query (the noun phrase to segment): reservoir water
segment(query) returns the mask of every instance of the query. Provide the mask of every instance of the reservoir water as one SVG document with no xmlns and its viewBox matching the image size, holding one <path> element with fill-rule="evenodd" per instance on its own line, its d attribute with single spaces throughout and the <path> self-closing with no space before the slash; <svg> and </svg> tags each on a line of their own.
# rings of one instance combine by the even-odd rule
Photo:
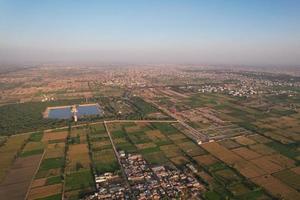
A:
<svg viewBox="0 0 300 200">
<path fill-rule="evenodd" d="M 48 114 L 47 118 L 54 119 L 69 119 L 72 117 L 71 106 L 67 106 L 63 107 L 59 107 L 53 108 L 49 107 Z M 97 115 L 102 115 L 102 112 L 100 106 L 97 104 L 91 104 L 87 105 L 79 105 L 77 108 L 78 112 L 77 113 L 78 118 L 86 116 Z"/>
</svg>

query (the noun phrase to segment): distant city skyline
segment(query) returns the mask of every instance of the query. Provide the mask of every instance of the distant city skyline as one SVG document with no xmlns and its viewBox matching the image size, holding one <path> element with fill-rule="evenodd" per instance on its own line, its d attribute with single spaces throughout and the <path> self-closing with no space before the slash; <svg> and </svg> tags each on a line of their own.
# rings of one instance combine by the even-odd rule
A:
<svg viewBox="0 0 300 200">
<path fill-rule="evenodd" d="M 277 0 L 227 1 L 215 0 L 211 1 L 189 0 L 183 1 L 177 0 L 153 1 L 139 0 L 119 1 L 113 0 L 101 1 L 42 0 L 44 1 L 32 0 L 21 1 L 15 0 L 0 0 L 0 65 L 31 64 L 85 64 L 110 63 L 157 64 L 161 63 L 174 64 L 240 65 L 257 66 L 300 66 L 300 1 L 294 0 Z"/>
</svg>

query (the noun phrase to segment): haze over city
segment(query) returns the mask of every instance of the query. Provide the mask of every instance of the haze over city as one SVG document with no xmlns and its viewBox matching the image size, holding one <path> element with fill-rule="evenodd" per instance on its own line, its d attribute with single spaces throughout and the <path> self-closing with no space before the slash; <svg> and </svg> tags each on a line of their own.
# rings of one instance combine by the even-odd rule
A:
<svg viewBox="0 0 300 200">
<path fill-rule="evenodd" d="M 214 200 L 300 200 L 300 11 L 300 1 L 280 0 L 118 0 L 0 0 L 0 200 Z"/>
<path fill-rule="evenodd" d="M 299 17 L 300 2 L 295 0 L 214 1 L 189 0 L 185 1 L 176 0 L 156 1 L 135 0 L 123 1 L 92 1 L 50 0 L 38 1 L 32 0 L 22 1 L 0 0 L 0 65 L 7 65 L 23 64 L 27 65 L 48 64 L 114 64 L 118 63 L 133 64 L 160 64 L 164 63 L 179 64 L 237 65 L 264 66 L 300 66 L 300 34 Z"/>
</svg>

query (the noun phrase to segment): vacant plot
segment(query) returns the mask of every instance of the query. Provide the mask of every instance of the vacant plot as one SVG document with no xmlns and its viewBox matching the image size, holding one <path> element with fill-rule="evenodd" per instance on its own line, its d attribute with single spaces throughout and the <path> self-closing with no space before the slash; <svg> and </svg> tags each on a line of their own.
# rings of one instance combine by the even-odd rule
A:
<svg viewBox="0 0 300 200">
<path fill-rule="evenodd" d="M 42 141 L 47 142 L 47 141 L 56 140 L 65 140 L 67 137 L 68 136 L 68 132 L 66 131 L 63 131 L 59 132 L 45 132 L 43 136 Z"/>
<path fill-rule="evenodd" d="M 6 141 L 0 148 L 0 156 L 1 160 L 0 165 L 0 182 L 4 177 L 6 173 L 10 167 L 15 158 L 15 157 L 22 147 L 27 139 L 28 139 L 30 135 L 28 134 L 22 134 L 24 135 L 20 135 L 10 136 Z"/>
<path fill-rule="evenodd" d="M 160 146 L 160 151 L 161 149 L 166 157 L 170 158 L 183 155 L 183 154 L 180 148 L 173 144 L 169 144 L 171 145 L 166 145 Z"/>
<path fill-rule="evenodd" d="M 151 142 L 147 143 L 136 144 L 136 147 L 140 150 L 149 148 L 153 148 L 156 147 L 156 144 Z"/>
<path fill-rule="evenodd" d="M 241 147 L 241 145 L 233 140 L 229 139 L 224 139 L 226 140 L 219 141 L 218 143 L 228 149 L 232 149 L 236 148 Z"/>
<path fill-rule="evenodd" d="M 188 141 L 188 142 L 179 143 L 177 144 L 184 152 L 190 156 L 194 156 L 203 155 L 207 153 L 199 146 L 193 142 L 192 141 Z"/>
<path fill-rule="evenodd" d="M 300 175 L 296 173 L 291 170 L 285 170 L 278 172 L 272 175 L 277 178 L 283 182 L 297 190 L 300 190 Z"/>
<path fill-rule="evenodd" d="M 291 200 L 300 199 L 300 195 L 297 191 L 290 187 L 285 184 L 276 178 L 270 175 L 267 175 L 263 176 L 252 179 L 251 180 L 258 185 L 262 187 L 266 190 L 271 194 L 277 198 L 282 199 Z"/>
<path fill-rule="evenodd" d="M 21 154 L 22 157 L 27 156 L 39 154 L 42 154 L 44 150 L 44 144 L 41 142 L 28 142 L 25 146 Z"/>
<path fill-rule="evenodd" d="M 300 166 L 290 169 L 291 170 L 297 174 L 300 175 Z"/>
<path fill-rule="evenodd" d="M 278 164 L 279 165 L 284 168 L 288 168 L 295 167 L 295 161 L 287 157 L 280 154 L 274 154 L 267 156 L 268 157 L 265 157 L 274 163 Z"/>
<path fill-rule="evenodd" d="M 238 136 L 240 137 L 236 137 L 235 140 L 237 142 L 242 145 L 251 145 L 256 143 L 257 142 L 244 136 Z"/>
<path fill-rule="evenodd" d="M 208 166 L 216 163 L 219 162 L 218 160 L 211 155 L 207 154 L 209 155 L 205 155 L 193 157 L 194 160 L 200 165 Z"/>
<path fill-rule="evenodd" d="M 251 162 L 260 168 L 267 172 L 271 174 L 279 171 L 283 170 L 284 168 L 268 159 L 268 157 L 263 157 L 259 158 L 251 160 Z"/>
<path fill-rule="evenodd" d="M 231 151 L 227 149 L 219 144 L 215 142 L 208 142 L 210 143 L 205 143 L 201 145 L 202 147 L 213 155 L 217 157 L 219 159 L 228 164 L 233 164 L 243 160 L 242 158 Z"/>
<path fill-rule="evenodd" d="M 45 159 L 50 158 L 63 157 L 65 153 L 65 143 L 55 143 L 51 144 L 48 144 L 47 147 L 46 152 L 44 158 Z"/>
<path fill-rule="evenodd" d="M 252 191 L 251 190 L 243 184 L 241 183 L 237 183 L 239 184 L 236 184 L 229 186 L 229 189 L 231 193 L 235 196 L 240 196 L 248 193 Z"/>
<path fill-rule="evenodd" d="M 250 162 L 245 160 L 238 161 L 240 162 L 235 163 L 233 167 L 238 170 L 241 174 L 247 178 L 252 178 L 261 176 L 267 174 L 267 172 L 266 172 L 254 164 Z"/>
<path fill-rule="evenodd" d="M 268 143 L 272 141 L 272 140 L 261 135 L 255 134 L 248 136 L 248 138 L 253 140 L 257 142 L 258 143 Z"/>
<path fill-rule="evenodd" d="M 47 186 L 39 187 L 31 189 L 28 196 L 28 199 L 31 200 L 43 198 L 50 196 L 57 195 L 55 194 L 60 194 L 62 190 L 62 184 L 60 183 L 61 184 L 56 184 Z"/>
<path fill-rule="evenodd" d="M 69 145 L 69 147 L 67 159 L 67 171 L 74 171 L 79 168 L 86 168 L 86 169 L 90 167 L 90 162 L 88 146 L 87 144 L 75 144 L 73 145 Z"/>
<path fill-rule="evenodd" d="M 273 149 L 263 144 L 256 144 L 248 146 L 249 148 L 258 153 L 262 155 L 268 155 L 276 153 L 277 152 Z"/>
<path fill-rule="evenodd" d="M 169 138 L 173 141 L 184 139 L 187 137 L 183 134 L 179 133 L 176 134 L 172 134 Z"/>
<path fill-rule="evenodd" d="M 30 185 L 31 180 L 37 168 L 39 163 L 42 156 L 43 155 L 33 155 L 35 156 L 30 156 L 22 158 L 18 158 L 14 163 L 7 175 L 3 181 L 0 185 L 0 197 L 5 197 L 6 199 L 13 200 L 22 200 L 24 199 L 28 189 Z"/>
<path fill-rule="evenodd" d="M 182 166 L 188 163 L 189 163 L 189 161 L 186 157 L 182 156 L 177 156 L 179 157 L 174 157 L 170 159 L 176 166 Z"/>
<path fill-rule="evenodd" d="M 256 152 L 249 149 L 245 147 L 241 147 L 239 148 L 233 149 L 232 151 L 242 157 L 247 160 L 255 159 L 256 158 L 261 157 L 261 155 L 257 153 Z"/>
<path fill-rule="evenodd" d="M 228 185 L 241 180 L 241 179 L 235 172 L 230 169 L 222 169 L 224 170 L 215 171 L 214 173 L 217 178 L 218 179 L 225 184 Z"/>
<path fill-rule="evenodd" d="M 41 178 L 39 179 L 32 180 L 34 181 L 31 183 L 31 188 L 40 187 L 45 185 L 46 183 L 47 178 Z"/>
</svg>

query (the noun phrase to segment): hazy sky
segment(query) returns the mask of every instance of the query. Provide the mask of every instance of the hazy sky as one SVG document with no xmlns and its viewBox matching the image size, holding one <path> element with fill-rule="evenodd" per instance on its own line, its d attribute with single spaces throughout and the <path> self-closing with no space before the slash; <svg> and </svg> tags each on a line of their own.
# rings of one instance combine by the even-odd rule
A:
<svg viewBox="0 0 300 200">
<path fill-rule="evenodd" d="M 207 0 L 121 0 L 117 1 L 113 0 L 0 0 L 0 64 L 57 63 L 79 63 L 83 64 L 98 63 L 188 63 L 211 64 L 260 65 L 300 65 L 300 0 L 225 0 L 221 1 Z"/>
</svg>

